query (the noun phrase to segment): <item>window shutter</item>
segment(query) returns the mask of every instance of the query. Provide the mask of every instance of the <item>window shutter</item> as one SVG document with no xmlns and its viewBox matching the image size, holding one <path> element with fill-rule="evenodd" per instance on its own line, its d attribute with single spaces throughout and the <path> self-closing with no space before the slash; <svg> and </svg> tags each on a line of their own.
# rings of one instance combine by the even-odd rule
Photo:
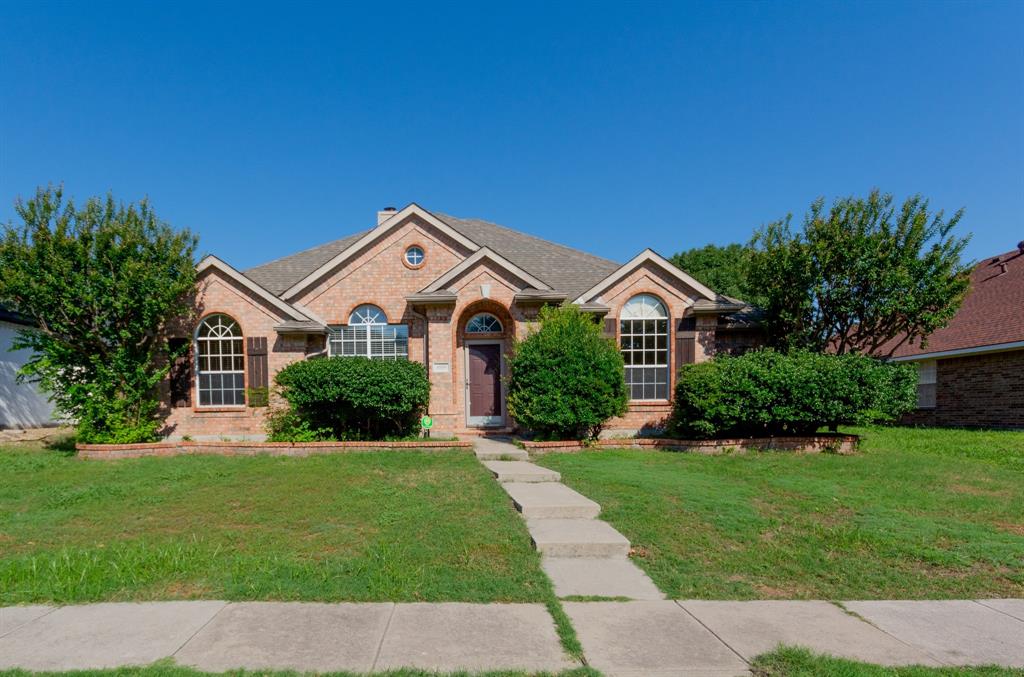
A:
<svg viewBox="0 0 1024 677">
<path fill-rule="evenodd" d="M 676 338 L 676 342 L 677 367 L 686 364 L 691 364 L 695 362 L 695 337 L 692 335 L 686 335 L 680 332 Z"/>
<path fill-rule="evenodd" d="M 190 342 L 188 338 L 172 338 L 168 340 L 170 354 L 179 356 L 174 358 L 169 372 L 170 388 L 170 399 L 172 408 L 191 407 L 191 367 L 192 363 L 191 356 L 191 351 L 186 348 Z"/>
<path fill-rule="evenodd" d="M 606 338 L 615 339 L 616 337 L 616 328 L 617 320 L 614 318 L 607 318 L 607 316 L 604 320 L 604 327 L 603 334 Z"/>
<path fill-rule="evenodd" d="M 247 337 L 247 354 L 248 366 L 247 370 L 248 380 L 248 388 L 268 388 L 268 360 L 267 337 Z"/>
</svg>

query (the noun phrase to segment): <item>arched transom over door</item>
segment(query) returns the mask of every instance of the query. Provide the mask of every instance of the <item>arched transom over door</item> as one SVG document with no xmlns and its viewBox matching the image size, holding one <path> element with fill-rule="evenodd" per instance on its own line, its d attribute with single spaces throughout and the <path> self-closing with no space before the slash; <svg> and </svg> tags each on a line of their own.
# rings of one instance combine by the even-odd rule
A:
<svg viewBox="0 0 1024 677">
<path fill-rule="evenodd" d="M 651 294 L 641 294 L 631 298 L 623 307 L 620 313 L 620 345 L 625 364 L 625 377 L 631 400 L 667 400 L 669 396 L 669 383 L 668 312 L 661 300 Z"/>
</svg>

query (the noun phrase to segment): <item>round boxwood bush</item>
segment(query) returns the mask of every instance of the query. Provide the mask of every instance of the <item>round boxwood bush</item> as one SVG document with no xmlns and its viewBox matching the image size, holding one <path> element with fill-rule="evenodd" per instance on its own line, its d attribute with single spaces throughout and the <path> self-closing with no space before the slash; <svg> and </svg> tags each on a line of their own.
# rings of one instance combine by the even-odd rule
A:
<svg viewBox="0 0 1024 677">
<path fill-rule="evenodd" d="M 886 363 L 861 355 L 834 355 L 797 351 L 786 354 L 766 349 L 737 356 L 722 355 L 710 361 L 686 366 L 680 370 L 675 391 L 674 409 L 668 430 L 676 437 L 708 437 L 812 434 L 824 426 L 834 428 L 841 424 L 865 424 L 894 421 L 916 405 L 916 374 L 912 366 Z"/>
<path fill-rule="evenodd" d="M 290 364 L 280 371 L 275 378 L 282 397 L 289 403 L 290 411 L 270 417 L 270 432 L 273 439 L 288 439 L 295 436 L 294 442 L 312 439 L 369 440 L 409 436 L 416 430 L 418 420 L 428 406 L 430 385 L 425 367 L 421 363 L 405 360 L 385 361 L 359 357 L 337 357 L 302 361 Z"/>
<path fill-rule="evenodd" d="M 614 342 L 602 336 L 600 329 L 591 318 L 574 306 L 542 308 L 540 315 L 540 328 L 516 344 L 509 359 L 508 410 L 515 420 L 541 437 L 548 439 L 582 439 L 596 436 L 608 419 L 625 413 L 628 399 L 622 358 Z"/>
</svg>

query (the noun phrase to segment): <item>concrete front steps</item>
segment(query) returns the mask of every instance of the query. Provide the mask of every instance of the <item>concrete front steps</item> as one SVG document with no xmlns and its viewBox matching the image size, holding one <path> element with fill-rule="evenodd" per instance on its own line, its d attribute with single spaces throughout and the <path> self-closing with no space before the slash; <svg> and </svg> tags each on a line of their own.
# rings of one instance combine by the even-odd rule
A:
<svg viewBox="0 0 1024 677">
<path fill-rule="evenodd" d="M 475 454 L 480 461 L 529 461 L 529 456 L 527 452 L 500 438 L 477 437 L 474 441 L 474 450 Z"/>
<path fill-rule="evenodd" d="M 501 485 L 512 499 L 515 506 L 525 519 L 589 519 L 596 518 L 600 511 L 600 505 L 558 482 L 533 483 L 529 482 L 506 482 Z"/>
<path fill-rule="evenodd" d="M 598 504 L 561 483 L 558 472 L 527 462 L 528 455 L 510 444 L 496 439 L 478 439 L 475 444 L 476 454 L 512 499 L 514 505 L 523 515 L 534 546 L 542 555 L 542 567 L 550 578 L 559 597 L 620 598 L 639 600 L 662 600 L 664 596 L 651 581 L 629 558 L 630 542 L 609 524 L 596 519 L 601 510 Z M 513 454 L 517 451 L 522 452 L 522 458 Z"/>
<path fill-rule="evenodd" d="M 561 477 L 558 472 L 523 461 L 517 461 L 489 460 L 482 463 L 490 470 L 499 483 L 516 482 L 526 483 L 559 482 Z"/>
</svg>

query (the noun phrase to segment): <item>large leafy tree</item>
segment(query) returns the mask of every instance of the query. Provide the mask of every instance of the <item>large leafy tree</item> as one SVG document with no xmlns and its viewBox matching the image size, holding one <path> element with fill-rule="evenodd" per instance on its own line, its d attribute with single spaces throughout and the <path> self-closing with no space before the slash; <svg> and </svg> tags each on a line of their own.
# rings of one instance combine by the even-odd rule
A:
<svg viewBox="0 0 1024 677">
<path fill-rule="evenodd" d="M 673 255 L 670 260 L 673 264 L 716 292 L 750 302 L 756 302 L 756 294 L 748 287 L 747 278 L 750 250 L 748 246 L 740 244 L 731 244 L 724 246 L 710 244 L 703 247 L 686 250 Z"/>
<path fill-rule="evenodd" d="M 777 347 L 882 355 L 890 355 L 905 342 L 925 342 L 929 334 L 946 324 L 956 312 L 968 288 L 969 267 L 960 260 L 969 238 L 955 236 L 952 231 L 962 217 L 962 209 L 946 219 L 942 211 L 930 212 L 927 199 L 914 195 L 896 209 L 892 196 L 874 191 L 865 198 L 851 197 L 839 199 L 827 210 L 821 198 L 812 204 L 799 233 L 792 230 L 790 217 L 764 226 L 754 236 L 747 283 L 758 291 L 770 342 Z"/>
<path fill-rule="evenodd" d="M 198 241 L 189 231 L 176 231 L 158 219 L 147 201 L 125 206 L 111 197 L 90 199 L 79 208 L 64 198 L 60 188 L 39 189 L 32 199 L 16 202 L 20 224 L 4 224 L 0 238 L 0 302 L 36 320 L 38 327 L 20 332 L 14 347 L 31 348 L 35 355 L 24 367 L 20 376 L 38 382 L 51 396 L 61 413 L 78 422 L 80 440 L 94 442 L 132 442 L 152 439 L 158 430 L 156 388 L 168 371 L 163 330 L 169 320 L 188 315 L 195 277 L 194 254 Z"/>
</svg>

